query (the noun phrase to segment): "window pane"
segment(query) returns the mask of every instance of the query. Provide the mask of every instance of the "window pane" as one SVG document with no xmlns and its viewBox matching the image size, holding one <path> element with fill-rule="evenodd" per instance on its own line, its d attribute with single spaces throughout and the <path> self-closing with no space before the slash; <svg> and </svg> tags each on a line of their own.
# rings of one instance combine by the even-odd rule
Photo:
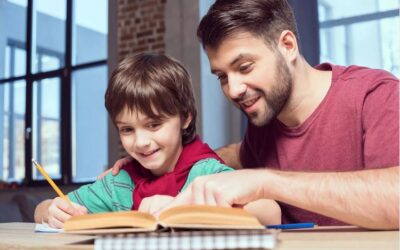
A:
<svg viewBox="0 0 400 250">
<path fill-rule="evenodd" d="M 73 52 L 72 63 L 75 65 L 100 60 L 106 59 L 107 55 L 107 44 L 108 22 L 108 0 L 75 0 L 74 4 L 73 45 Z"/>
<path fill-rule="evenodd" d="M 56 179 L 60 177 L 60 158 L 61 160 L 60 149 L 60 82 L 60 78 L 51 78 L 38 81 L 33 83 L 33 110 L 32 115 L 33 119 L 32 126 L 32 152 L 33 156 L 46 170 L 50 176 Z M 44 179 L 42 175 L 32 165 L 33 180 Z"/>
<path fill-rule="evenodd" d="M 66 8 L 66 0 L 37 0 L 33 2 L 33 25 L 32 58 L 32 69 L 33 73 L 41 72 L 58 69 L 64 66 L 65 48 L 65 30 Z"/>
<path fill-rule="evenodd" d="M 25 106 L 26 86 L 25 81 L 16 81 L 18 82 L 0 84 L 0 150 L 0 179 L 6 181 L 15 181 L 20 182 L 23 180 L 25 173 L 24 163 L 25 151 Z"/>
<path fill-rule="evenodd" d="M 332 62 L 336 64 L 347 65 L 356 64 L 366 66 L 373 68 L 382 68 L 400 77 L 400 62 L 399 58 L 400 52 L 400 43 L 399 39 L 400 35 L 399 28 L 399 17 L 389 18 L 376 21 L 363 22 L 350 25 L 340 26 L 332 28 L 322 29 L 320 34 L 321 36 L 321 62 Z"/>
<path fill-rule="evenodd" d="M 73 158 L 72 164 L 73 182 L 91 181 L 95 179 L 97 175 L 107 168 L 108 158 L 108 137 L 107 114 L 104 105 L 104 96 L 107 85 L 107 66 L 101 66 L 88 69 L 80 70 L 73 73 L 72 104 L 72 131 L 73 146 L 72 150 Z"/>
<path fill-rule="evenodd" d="M 25 57 L 24 57 L 26 34 L 26 12 L 27 0 L 21 0 L 19 1 L 1 1 L 0 8 L 0 78 L 10 77 L 11 76 L 20 76 L 25 74 Z"/>
<path fill-rule="evenodd" d="M 353 0 L 349 1 L 341 0 L 342 1 L 334 0 L 319 0 L 319 11 L 320 21 L 325 21 L 333 19 L 337 19 L 354 16 L 374 13 L 377 12 L 390 10 L 394 9 L 398 9 L 399 5 L 398 0 Z"/>
</svg>

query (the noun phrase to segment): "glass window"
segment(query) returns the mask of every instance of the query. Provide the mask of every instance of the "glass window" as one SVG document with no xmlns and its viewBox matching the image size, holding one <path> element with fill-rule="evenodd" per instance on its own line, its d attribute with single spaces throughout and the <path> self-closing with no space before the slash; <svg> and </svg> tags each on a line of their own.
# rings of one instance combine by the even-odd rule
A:
<svg viewBox="0 0 400 250">
<path fill-rule="evenodd" d="M 333 19 L 339 19 L 356 16 L 391 10 L 399 8 L 399 0 L 353 0 L 349 1 L 345 0 L 318 0 L 319 8 L 319 17 L 320 21 L 325 21 Z"/>
<path fill-rule="evenodd" d="M 64 66 L 64 62 L 61 61 L 57 64 L 50 61 L 47 65 L 48 58 L 43 58 L 41 54 L 45 54 L 60 58 L 64 58 L 65 54 L 65 38 L 66 2 L 65 0 L 35 0 L 33 3 L 33 32 L 34 30 L 32 45 L 32 72 L 36 73 L 45 71 L 58 69 Z M 47 52 L 51 50 L 51 54 Z"/>
<path fill-rule="evenodd" d="M 34 157 L 56 181 L 62 179 L 64 184 L 71 184 L 69 180 L 78 181 L 92 180 L 107 166 L 108 146 L 108 129 L 107 116 L 104 106 L 104 94 L 107 84 L 107 66 L 108 0 L 0 0 L 0 180 L 29 184 L 44 178 L 29 161 Z M 70 61 L 74 64 L 73 68 L 65 63 Z M 30 25 L 31 29 L 27 29 L 26 23 Z M 31 62 L 26 61 L 31 55 Z M 61 145 L 61 134 L 64 138 Z M 66 52 L 66 47 L 72 48 Z M 67 18 L 71 23 L 67 25 Z M 61 159 L 68 159 L 64 163 Z M 25 146 L 32 145 L 31 149 Z M 28 15 L 28 10 L 33 12 Z"/>
<path fill-rule="evenodd" d="M 33 89 L 33 107 L 32 116 L 33 114 L 32 133 L 33 157 L 44 167 L 50 176 L 57 179 L 61 177 L 60 170 L 60 137 L 61 139 L 60 130 L 60 78 L 49 78 L 34 82 Z M 33 179 L 43 179 L 43 176 L 37 172 L 36 168 L 32 166 Z"/>
<path fill-rule="evenodd" d="M 91 61 L 104 60 L 107 58 L 107 44 L 108 22 L 108 9 L 107 0 L 74 0 L 74 10 L 73 35 L 74 37 L 72 47 L 73 48 L 72 61 L 73 65 L 91 62 Z M 97 11 L 93 12 L 93 6 L 97 6 Z"/>
<path fill-rule="evenodd" d="M 25 174 L 25 137 L 24 139 L 25 131 L 25 104 L 26 84 L 23 80 L 15 82 L 0 84 L 0 153 L 0 179 L 6 181 L 22 181 Z"/>
<path fill-rule="evenodd" d="M 19 1 L 1 1 L 0 6 L 0 79 L 7 78 L 11 76 L 20 76 L 25 74 L 25 63 L 22 68 L 20 63 L 24 63 L 25 58 L 21 58 L 20 55 L 21 50 L 25 52 L 26 28 L 26 12 L 27 0 L 21 0 Z"/>
<path fill-rule="evenodd" d="M 72 164 L 73 166 L 73 181 L 77 182 L 88 181 L 93 181 L 97 175 L 107 168 L 108 160 L 108 137 L 107 114 L 104 104 L 104 96 L 107 85 L 107 66 L 101 66 L 93 68 L 76 71 L 73 75 L 72 100 L 72 110 L 73 148 Z"/>
<path fill-rule="evenodd" d="M 319 0 L 320 38 L 320 58 L 321 62 L 331 62 L 335 64 L 348 65 L 355 64 L 375 68 L 379 68 L 384 69 L 400 77 L 400 41 L 399 16 L 395 12 L 383 15 L 381 11 L 389 11 L 398 9 L 399 5 L 398 1 L 375 1 L 371 0 L 367 1 L 348 1 Z M 340 19 L 344 17 L 348 17 L 345 19 Z M 365 13 L 369 16 L 363 15 Z"/>
</svg>

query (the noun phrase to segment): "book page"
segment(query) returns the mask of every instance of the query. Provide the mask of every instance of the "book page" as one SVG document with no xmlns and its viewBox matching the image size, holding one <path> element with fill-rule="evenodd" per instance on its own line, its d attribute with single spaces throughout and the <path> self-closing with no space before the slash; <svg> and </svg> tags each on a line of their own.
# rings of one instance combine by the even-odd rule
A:
<svg viewBox="0 0 400 250">
<path fill-rule="evenodd" d="M 208 229 L 263 229 L 264 227 L 255 217 L 243 209 L 202 205 L 183 205 L 185 206 L 180 206 L 169 209 L 160 214 L 159 219 L 159 224 L 165 227 L 179 228 Z"/>
</svg>

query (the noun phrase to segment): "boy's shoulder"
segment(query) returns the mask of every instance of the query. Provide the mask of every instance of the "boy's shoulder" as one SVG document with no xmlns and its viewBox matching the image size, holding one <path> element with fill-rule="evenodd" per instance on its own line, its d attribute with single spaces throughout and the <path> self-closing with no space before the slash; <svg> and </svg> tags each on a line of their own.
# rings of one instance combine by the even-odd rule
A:
<svg viewBox="0 0 400 250">
<path fill-rule="evenodd" d="M 113 175 L 111 171 L 105 176 L 102 178 L 107 182 L 109 182 L 113 184 L 116 183 L 124 183 L 129 185 L 133 185 L 133 182 L 129 174 L 126 170 L 122 169 L 120 169 L 118 174 L 117 175 Z"/>
<path fill-rule="evenodd" d="M 214 158 L 206 158 L 198 161 L 194 164 L 190 172 L 190 174 L 203 175 L 217 173 L 227 171 L 233 171 L 233 169 L 222 163 L 216 159 Z"/>
</svg>

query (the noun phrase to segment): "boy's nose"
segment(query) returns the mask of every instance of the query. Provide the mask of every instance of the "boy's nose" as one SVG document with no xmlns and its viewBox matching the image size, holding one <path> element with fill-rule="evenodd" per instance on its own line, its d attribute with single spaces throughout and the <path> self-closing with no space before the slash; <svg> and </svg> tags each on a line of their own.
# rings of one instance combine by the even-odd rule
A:
<svg viewBox="0 0 400 250">
<path fill-rule="evenodd" d="M 137 133 L 136 136 L 136 140 L 135 144 L 137 148 L 139 148 L 146 147 L 150 145 L 151 140 L 147 135 L 139 133 Z"/>
</svg>

